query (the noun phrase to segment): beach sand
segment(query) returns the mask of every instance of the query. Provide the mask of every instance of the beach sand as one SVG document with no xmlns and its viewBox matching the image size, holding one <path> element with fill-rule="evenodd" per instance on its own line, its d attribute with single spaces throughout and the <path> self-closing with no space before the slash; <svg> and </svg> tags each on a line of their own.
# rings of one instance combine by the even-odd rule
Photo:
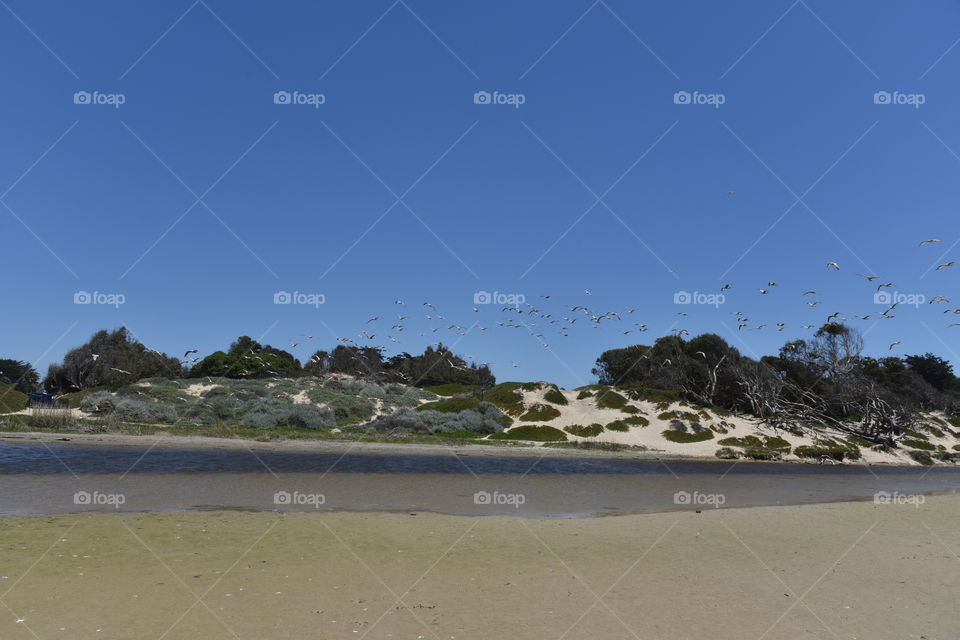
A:
<svg viewBox="0 0 960 640">
<path fill-rule="evenodd" d="M 429 514 L 210 512 L 0 518 L 0 639 L 9 640 L 44 638 L 485 638 L 696 638 L 723 639 L 870 638 L 956 638 L 960 627 L 957 605 L 960 581 L 960 495 L 928 496 L 921 506 L 859 503 L 676 512 L 569 520 L 530 520 L 502 517 L 464 517 Z"/>
</svg>

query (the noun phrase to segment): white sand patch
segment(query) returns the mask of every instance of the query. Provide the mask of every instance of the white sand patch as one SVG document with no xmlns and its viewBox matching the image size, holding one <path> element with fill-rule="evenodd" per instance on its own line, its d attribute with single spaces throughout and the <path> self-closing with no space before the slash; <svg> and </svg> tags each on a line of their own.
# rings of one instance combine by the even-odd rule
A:
<svg viewBox="0 0 960 640">
<path fill-rule="evenodd" d="M 183 389 L 184 393 L 196 397 L 200 397 L 207 392 L 221 385 L 212 384 L 194 383 Z"/>
<path fill-rule="evenodd" d="M 800 435 L 784 431 L 775 431 L 754 418 L 736 415 L 721 416 L 708 409 L 709 419 L 699 415 L 697 421 L 702 428 L 721 427 L 728 433 L 713 432 L 713 438 L 699 442 L 679 443 L 668 440 L 661 434 L 671 428 L 671 420 L 658 417 L 665 412 L 696 413 L 700 411 L 680 402 L 670 403 L 666 409 L 654 402 L 629 400 L 629 404 L 639 409 L 639 413 L 632 414 L 615 409 L 597 407 L 596 395 L 578 400 L 579 391 L 560 389 L 569 404 L 559 405 L 545 400 L 544 395 L 551 387 L 542 382 L 536 390 L 521 390 L 525 410 L 536 404 L 552 407 L 560 411 L 561 415 L 551 420 L 542 420 L 530 422 L 515 420 L 513 427 L 525 424 L 550 426 L 562 430 L 573 425 L 589 426 L 594 424 L 607 425 L 615 421 L 627 419 L 634 415 L 643 417 L 651 423 L 646 427 L 631 425 L 627 431 L 605 430 L 595 437 L 582 437 L 567 433 L 567 441 L 578 441 L 604 443 L 643 447 L 653 451 L 661 451 L 668 455 L 714 458 L 718 449 L 728 446 L 735 451 L 743 451 L 739 447 L 719 444 L 719 440 L 749 436 L 778 436 L 790 444 L 791 452 L 783 459 L 815 463 L 819 460 L 801 458 L 792 453 L 795 447 L 815 445 L 817 439 L 847 439 L 849 434 L 833 430 L 815 431 L 809 430 Z M 909 457 L 910 448 L 904 447 L 888 452 L 876 451 L 869 447 L 860 446 L 861 460 L 845 462 L 851 464 L 918 464 Z M 943 432 L 942 438 L 918 426 L 915 430 L 927 436 L 927 441 L 935 447 L 942 446 L 941 451 L 954 452 L 953 448 L 960 440 L 951 433 L 951 428 L 929 417 L 924 422 Z M 689 433 L 693 432 L 690 420 L 682 420 Z M 933 414 L 942 421 L 946 416 Z"/>
</svg>

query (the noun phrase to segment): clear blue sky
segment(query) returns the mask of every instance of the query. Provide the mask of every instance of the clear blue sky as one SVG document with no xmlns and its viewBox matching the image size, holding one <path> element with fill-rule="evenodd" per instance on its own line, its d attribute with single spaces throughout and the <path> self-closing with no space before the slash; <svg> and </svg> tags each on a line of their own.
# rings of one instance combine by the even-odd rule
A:
<svg viewBox="0 0 960 640">
<path fill-rule="evenodd" d="M 604 349 L 651 340 L 673 329 L 720 333 L 747 354 L 767 354 L 839 310 L 867 334 L 868 351 L 877 355 L 935 351 L 960 365 L 960 316 L 941 312 L 960 307 L 960 266 L 927 271 L 960 255 L 960 119 L 960 2 L 823 1 L 673 2 L 446 2 L 422 0 L 345 2 L 37 2 L 5 0 L 0 5 L 0 128 L 0 242 L 5 260 L 1 356 L 30 360 L 41 370 L 98 329 L 126 324 L 145 344 L 176 355 L 191 347 L 209 353 L 245 333 L 301 356 L 367 329 L 378 336 L 370 343 L 416 352 L 438 339 L 493 366 L 500 379 L 548 379 L 570 387 L 587 381 L 594 358 Z M 583 317 L 566 338 L 542 321 L 532 330 L 499 327 L 500 306 L 472 304 L 475 291 L 516 293 L 558 318 L 574 304 L 635 314 L 591 330 Z M 895 319 L 878 321 L 875 284 L 893 281 L 892 293 L 952 298 L 950 304 L 899 305 Z M 677 291 L 715 293 L 726 282 L 734 284 L 720 307 L 673 304 Z M 277 291 L 324 294 L 322 306 L 273 304 Z M 73 304 L 78 291 L 124 295 L 123 305 Z M 477 91 L 522 94 L 523 104 L 474 104 Z M 324 104 L 274 104 L 277 91 L 324 95 Z M 119 93 L 124 104 L 75 104 L 74 94 L 83 91 L 109 103 Z M 735 310 L 768 328 L 736 332 Z M 477 323 L 490 330 L 431 332 L 428 327 Z M 681 90 L 723 104 L 675 104 Z M 397 311 L 410 315 L 401 334 L 373 315 L 393 320 Z M 422 301 L 431 301 L 445 320 L 426 321 Z M 878 90 L 900 100 L 924 104 L 876 104 Z M 623 335 L 633 322 L 648 323 L 648 333 Z M 780 283 L 766 296 L 756 292 L 770 280 Z M 855 272 L 881 276 L 872 286 Z M 927 237 L 944 242 L 917 247 Z"/>
</svg>

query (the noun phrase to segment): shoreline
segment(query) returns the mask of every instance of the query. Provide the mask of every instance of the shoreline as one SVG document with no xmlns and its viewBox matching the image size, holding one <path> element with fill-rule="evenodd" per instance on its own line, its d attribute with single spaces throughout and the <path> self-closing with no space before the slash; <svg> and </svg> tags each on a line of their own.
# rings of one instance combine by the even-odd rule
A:
<svg viewBox="0 0 960 640">
<path fill-rule="evenodd" d="M 226 438 L 205 436 L 108 434 L 63 433 L 18 431 L 14 432 L 0 431 L 0 442 L 66 442 L 88 445 L 119 446 L 142 446 L 209 451 L 214 450 L 253 450 L 298 453 L 344 453 L 353 452 L 363 455 L 431 455 L 444 452 L 466 457 L 575 458 L 619 459 L 658 461 L 735 463 L 735 460 L 724 460 L 715 456 L 687 455 L 658 450 L 612 450 L 551 447 L 533 444 L 494 445 L 480 443 L 414 443 L 321 439 L 297 439 L 262 441 L 245 438 Z M 883 461 L 868 463 L 863 461 L 841 462 L 825 465 L 813 460 L 780 460 L 774 461 L 748 460 L 752 464 L 834 466 L 854 467 L 867 466 L 906 468 L 919 468 L 914 464 L 901 464 Z"/>
</svg>

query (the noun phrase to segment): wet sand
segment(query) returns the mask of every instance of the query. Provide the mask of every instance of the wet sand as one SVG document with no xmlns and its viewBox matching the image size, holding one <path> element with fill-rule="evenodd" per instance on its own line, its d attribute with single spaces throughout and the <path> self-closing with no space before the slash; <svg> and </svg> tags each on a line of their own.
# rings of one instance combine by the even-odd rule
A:
<svg viewBox="0 0 960 640">
<path fill-rule="evenodd" d="M 763 639 L 830 638 L 954 638 L 960 626 L 955 609 L 960 586 L 960 496 L 930 496 L 919 506 L 854 503 L 652 514 L 570 520 L 532 520 L 502 517 L 477 518 L 424 514 L 262 513 L 91 514 L 0 518 L 0 638 L 13 640 L 41 638 L 322 638 L 658 638 Z"/>
</svg>

